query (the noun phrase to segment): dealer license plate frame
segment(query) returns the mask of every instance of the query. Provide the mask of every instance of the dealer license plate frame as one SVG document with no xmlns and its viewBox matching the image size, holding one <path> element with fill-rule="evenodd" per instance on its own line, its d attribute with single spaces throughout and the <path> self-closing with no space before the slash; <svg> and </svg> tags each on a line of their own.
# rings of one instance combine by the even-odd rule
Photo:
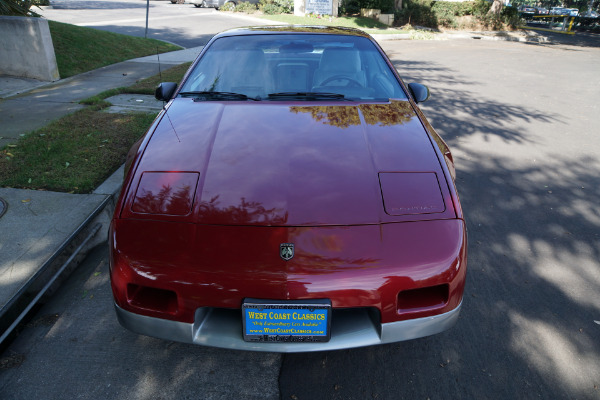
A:
<svg viewBox="0 0 600 400">
<path fill-rule="evenodd" d="M 289 300 L 278 300 L 244 299 L 242 306 L 243 337 L 245 341 L 254 342 L 296 342 L 300 343 L 313 342 L 328 342 L 331 337 L 331 320 L 332 312 L 331 301 L 327 299 Z M 324 319 L 319 319 L 318 315 L 324 315 Z M 263 314 L 258 318 L 253 318 L 258 314 Z M 277 314 L 280 318 L 272 318 Z"/>
</svg>

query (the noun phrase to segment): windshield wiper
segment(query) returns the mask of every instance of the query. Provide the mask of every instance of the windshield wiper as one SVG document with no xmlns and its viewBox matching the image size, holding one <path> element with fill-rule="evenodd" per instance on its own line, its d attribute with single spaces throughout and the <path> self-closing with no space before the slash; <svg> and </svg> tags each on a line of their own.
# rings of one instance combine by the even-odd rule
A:
<svg viewBox="0 0 600 400">
<path fill-rule="evenodd" d="M 193 97 L 200 100 L 249 100 L 258 101 L 261 99 L 250 97 L 244 94 L 231 92 L 209 91 L 189 91 L 187 92 L 180 92 L 179 95 L 186 97 Z"/>
<path fill-rule="evenodd" d="M 323 92 L 282 92 L 278 93 L 272 93 L 268 95 L 268 99 L 289 99 L 312 100 L 352 100 L 346 98 L 343 94 Z"/>
</svg>

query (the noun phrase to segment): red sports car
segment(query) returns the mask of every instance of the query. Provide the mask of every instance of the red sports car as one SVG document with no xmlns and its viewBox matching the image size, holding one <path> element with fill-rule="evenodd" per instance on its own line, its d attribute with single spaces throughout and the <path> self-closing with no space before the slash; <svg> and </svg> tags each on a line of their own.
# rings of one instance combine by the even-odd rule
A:
<svg viewBox="0 0 600 400">
<path fill-rule="evenodd" d="M 218 34 L 207 44 L 180 84 L 164 83 L 157 88 L 156 97 L 168 102 L 144 138 L 134 150 L 110 229 L 111 279 L 117 315 L 122 325 L 132 331 L 170 340 L 235 349 L 281 352 L 321 351 L 388 343 L 432 335 L 450 328 L 457 320 L 462 302 L 466 271 L 466 228 L 454 181 L 454 168 L 450 151 L 416 105 L 430 96 L 427 87 L 417 84 L 405 85 L 377 43 L 367 34 L 353 29 L 285 26 L 236 29 Z"/>
</svg>

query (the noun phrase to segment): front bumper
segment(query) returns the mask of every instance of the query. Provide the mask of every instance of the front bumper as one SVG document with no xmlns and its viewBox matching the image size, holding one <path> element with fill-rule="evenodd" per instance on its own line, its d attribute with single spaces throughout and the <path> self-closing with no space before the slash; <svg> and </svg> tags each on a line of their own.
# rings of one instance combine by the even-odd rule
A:
<svg viewBox="0 0 600 400">
<path fill-rule="evenodd" d="M 186 323 L 145 316 L 126 311 L 115 304 L 116 313 L 122 326 L 134 332 L 163 339 L 194 344 L 240 350 L 290 353 L 297 352 L 326 351 L 368 346 L 414 339 L 439 333 L 451 328 L 457 321 L 462 303 L 458 307 L 446 313 L 427 317 L 382 324 L 374 321 L 367 309 L 361 308 L 353 309 L 333 310 L 330 341 L 325 343 L 255 342 L 244 342 L 242 335 L 242 319 L 240 310 L 209 308 L 200 308 L 196 310 L 194 323 Z"/>
</svg>

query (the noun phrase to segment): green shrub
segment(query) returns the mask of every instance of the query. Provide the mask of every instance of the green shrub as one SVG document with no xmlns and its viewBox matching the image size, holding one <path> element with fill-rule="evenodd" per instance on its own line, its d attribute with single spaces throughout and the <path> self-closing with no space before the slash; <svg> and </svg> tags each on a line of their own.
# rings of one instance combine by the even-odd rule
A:
<svg viewBox="0 0 600 400">
<path fill-rule="evenodd" d="M 263 8 L 268 5 L 272 5 L 275 4 L 274 0 L 260 0 L 258 4 L 258 9 L 262 11 L 263 11 Z"/>
<path fill-rule="evenodd" d="M 474 2 L 457 2 L 437 1 L 432 3 L 431 9 L 433 14 L 435 15 L 439 25 L 447 27 L 458 28 L 458 22 L 457 17 L 460 17 L 473 14 Z"/>
<path fill-rule="evenodd" d="M 394 0 L 359 0 L 360 4 L 360 8 L 375 9 L 379 9 L 383 13 L 393 13 L 395 4 L 394 5 Z"/>
<path fill-rule="evenodd" d="M 0 0 L 0 15 L 15 16 L 21 16 L 40 17 L 40 15 L 31 9 L 33 2 L 32 0 Z"/>
<path fill-rule="evenodd" d="M 458 28 L 465 23 L 464 19 L 458 19 L 467 16 L 473 16 L 465 22 L 467 26 L 476 28 L 479 24 L 487 29 L 501 29 L 506 26 L 513 27 L 519 26 L 519 18 L 517 10 L 513 7 L 504 7 L 503 11 L 501 15 L 489 15 L 488 12 L 492 4 L 485 0 L 477 0 L 473 2 L 455 2 L 428 0 L 407 0 L 403 9 L 396 13 L 396 24 L 401 25 L 410 24 L 436 28 L 441 27 Z"/>
<path fill-rule="evenodd" d="M 515 28 L 522 24 L 518 11 L 515 7 L 504 7 L 500 15 L 493 14 L 488 14 L 491 4 L 485 0 L 479 0 L 475 2 L 473 15 L 477 18 L 477 21 L 487 29 L 496 30 L 500 30 L 506 27 Z"/>
<path fill-rule="evenodd" d="M 520 16 L 516 7 L 512 7 L 508 6 L 510 7 L 504 7 L 502 14 L 501 14 L 504 20 L 505 24 L 506 24 L 512 28 L 516 28 L 522 25 Z"/>
<path fill-rule="evenodd" d="M 502 15 L 510 18 L 511 17 L 517 16 L 518 18 L 519 13 L 517 8 L 515 7 L 509 6 L 505 6 L 502 11 Z"/>
<path fill-rule="evenodd" d="M 436 16 L 432 9 L 433 0 L 410 0 L 405 3 L 405 7 L 395 14 L 395 20 L 397 24 L 402 25 L 408 24 L 413 25 L 418 25 L 430 27 L 438 27 L 438 21 Z"/>
<path fill-rule="evenodd" d="M 339 10 L 340 14 L 345 14 L 349 15 L 356 14 L 360 13 L 360 8 L 373 9 L 379 9 L 383 13 L 393 13 L 395 5 L 394 0 L 342 0 L 339 6 Z"/>
<path fill-rule="evenodd" d="M 293 12 L 294 6 L 294 0 L 260 0 L 258 8 L 265 14 L 271 15 L 276 14 L 289 13 Z"/>
<path fill-rule="evenodd" d="M 491 7 L 492 3 L 485 0 L 476 0 L 473 5 L 473 15 L 476 17 L 481 17 L 487 15 Z"/>
<path fill-rule="evenodd" d="M 294 0 L 275 0 L 275 4 L 279 6 L 281 10 L 280 13 L 292 13 L 294 9 Z"/>
<path fill-rule="evenodd" d="M 257 11 L 257 7 L 256 5 L 249 2 L 246 2 L 242 1 L 236 5 L 234 11 L 237 12 L 253 13 Z"/>
<path fill-rule="evenodd" d="M 361 6 L 360 5 L 360 0 L 344 0 L 340 3 L 339 7 L 339 11 L 340 15 L 350 15 L 359 14 Z"/>
<path fill-rule="evenodd" d="M 466 15 L 471 15 L 473 11 L 473 2 L 457 2 L 437 1 L 432 3 L 431 10 L 439 17 L 458 17 Z"/>
<path fill-rule="evenodd" d="M 265 14 L 269 15 L 280 14 L 282 13 L 282 8 L 279 6 L 275 4 L 265 4 L 261 9 L 261 11 Z"/>
<path fill-rule="evenodd" d="M 236 6 L 235 5 L 234 3 L 230 2 L 225 2 L 219 9 L 219 11 L 235 11 Z"/>
</svg>

